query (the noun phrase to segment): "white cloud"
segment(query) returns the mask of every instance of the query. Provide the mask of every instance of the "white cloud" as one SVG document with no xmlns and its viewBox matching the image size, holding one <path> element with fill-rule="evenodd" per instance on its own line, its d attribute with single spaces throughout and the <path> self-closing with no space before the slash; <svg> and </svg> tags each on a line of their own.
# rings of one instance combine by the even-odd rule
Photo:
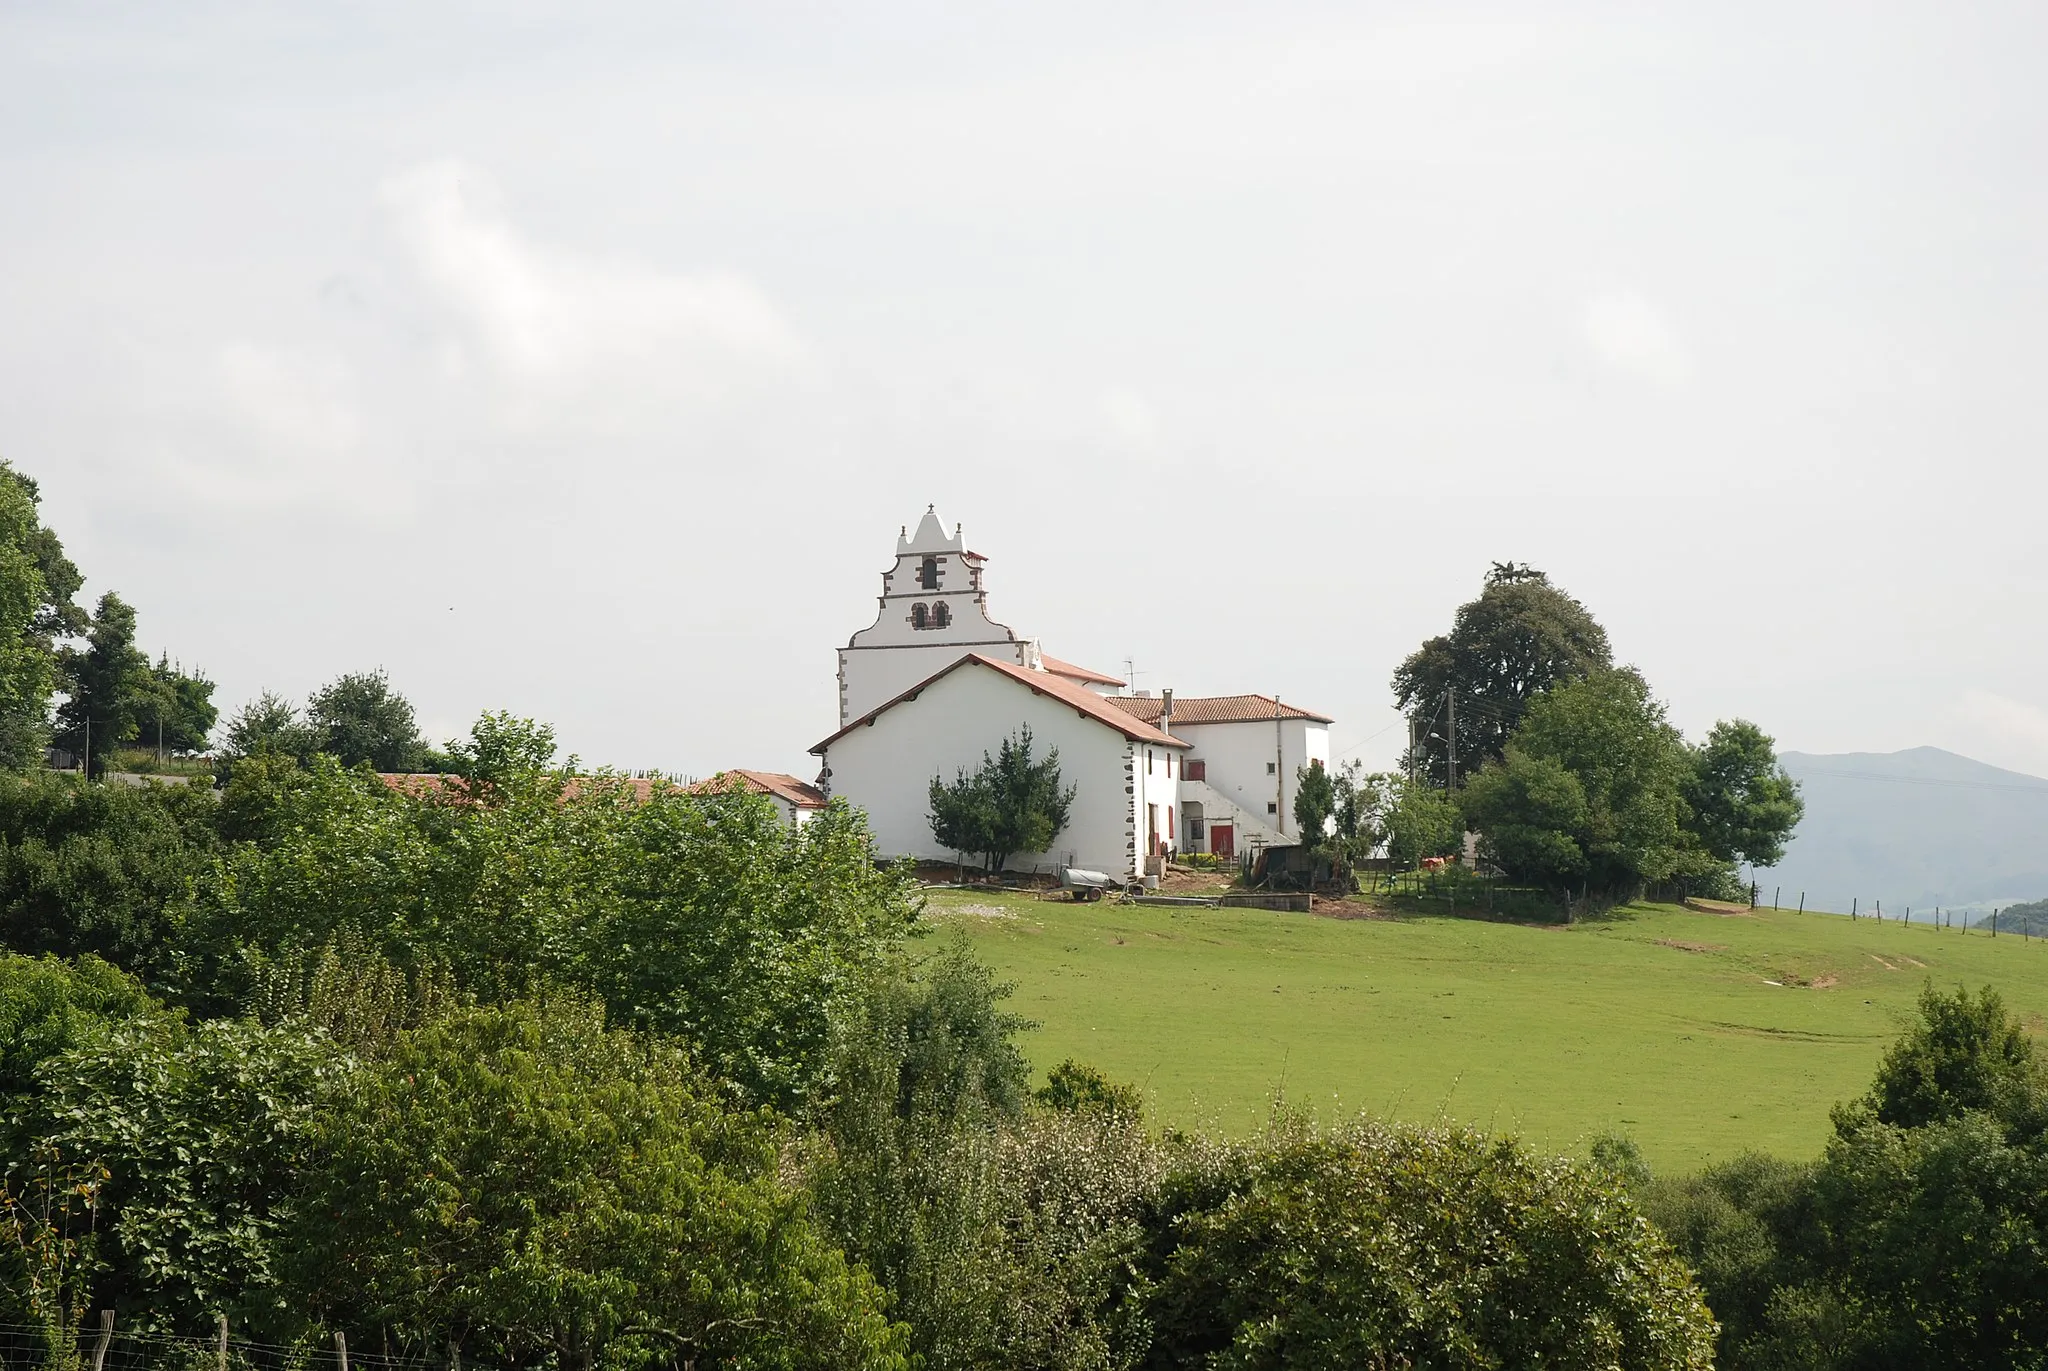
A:
<svg viewBox="0 0 2048 1371">
<path fill-rule="evenodd" d="M 1634 291 L 1612 290 L 1598 293 L 1586 302 L 1581 317 L 1581 333 L 1599 359 L 1617 370 L 1660 383 L 1679 384 L 1691 378 L 1692 365 L 1683 344 L 1646 299 Z"/>
<path fill-rule="evenodd" d="M 384 182 L 376 197 L 406 287 L 414 304 L 438 326 L 444 366 L 456 376 L 480 365 L 530 394 L 531 386 L 618 390 L 638 385 L 700 389 L 729 383 L 731 368 L 786 361 L 799 353 L 797 339 L 764 296 L 739 276 L 720 272 L 678 274 L 640 265 L 588 259 L 533 242 L 510 220 L 488 175 L 457 162 L 442 161 L 413 168 Z"/>
</svg>

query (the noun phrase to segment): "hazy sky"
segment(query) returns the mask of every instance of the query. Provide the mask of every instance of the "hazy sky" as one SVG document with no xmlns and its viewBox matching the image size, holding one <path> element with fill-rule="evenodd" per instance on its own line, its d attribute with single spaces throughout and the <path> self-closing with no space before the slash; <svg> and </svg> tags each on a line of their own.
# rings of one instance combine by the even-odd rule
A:
<svg viewBox="0 0 2048 1371">
<path fill-rule="evenodd" d="M 2037 6 L 1019 5 L 54 5 L 0 4 L 0 452 L 43 482 L 46 514 L 91 580 L 138 605 L 144 642 L 206 669 L 229 708 L 266 686 L 298 696 L 343 670 L 384 665 L 439 739 L 489 707 L 546 717 L 586 760 L 698 772 L 736 764 L 810 772 L 806 748 L 835 725 L 834 649 L 869 621 L 898 528 L 933 503 L 985 553 L 993 613 L 1067 658 L 1189 693 L 1270 691 L 1336 716 L 1335 743 L 1386 763 L 1402 739 L 1386 686 L 1393 665 L 1476 591 L 1490 560 L 1534 562 L 1589 605 L 1691 733 L 1738 713 L 1806 752 L 1940 745 L 2016 769 L 2048 772 L 2043 360 L 2048 358 L 2048 12 Z"/>
</svg>

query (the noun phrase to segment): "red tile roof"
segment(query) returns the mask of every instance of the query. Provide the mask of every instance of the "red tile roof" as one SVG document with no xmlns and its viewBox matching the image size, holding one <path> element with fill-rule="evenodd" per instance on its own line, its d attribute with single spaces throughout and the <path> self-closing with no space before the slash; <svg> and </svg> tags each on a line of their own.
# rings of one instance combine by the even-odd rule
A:
<svg viewBox="0 0 2048 1371">
<path fill-rule="evenodd" d="M 785 773 L 775 773 L 734 768 L 720 772 L 707 779 L 693 783 L 686 789 L 693 794 L 707 794 L 719 792 L 735 785 L 751 793 L 773 795 L 801 809 L 823 809 L 829 804 L 827 797 L 813 786 Z"/>
<path fill-rule="evenodd" d="M 389 788 L 416 798 L 445 796 L 452 802 L 464 802 L 469 799 L 468 784 L 462 777 L 451 774 L 427 773 L 378 773 L 379 779 Z M 564 800 L 578 798 L 586 785 L 600 781 L 607 785 L 630 792 L 634 803 L 644 803 L 651 797 L 656 781 L 649 778 L 611 775 L 603 777 L 571 777 L 564 782 L 562 796 Z"/>
<path fill-rule="evenodd" d="M 1332 722 L 1330 718 L 1262 695 L 1249 694 L 1223 697 L 1175 697 L 1172 723 L 1186 725 L 1270 721 L 1277 717 L 1288 719 L 1304 719 L 1325 724 Z M 1163 714 L 1164 700 L 1151 696 L 1111 696 L 1107 702 L 1145 721 L 1156 723 Z"/>
<path fill-rule="evenodd" d="M 1041 654 L 1041 664 L 1047 672 L 1078 681 L 1119 686 L 1126 684 L 1122 679 L 1104 674 L 1057 659 L 1047 654 Z"/>
<path fill-rule="evenodd" d="M 818 754 L 855 729 L 867 725 L 894 706 L 914 699 L 934 682 L 965 666 L 976 665 L 997 671 L 1038 694 L 1054 698 L 1074 708 L 1082 715 L 1113 729 L 1134 741 L 1184 748 L 1189 745 L 1111 706 L 1116 697 L 1103 697 L 1051 672 L 1029 670 L 1014 663 L 970 653 L 832 734 L 810 750 Z"/>
</svg>

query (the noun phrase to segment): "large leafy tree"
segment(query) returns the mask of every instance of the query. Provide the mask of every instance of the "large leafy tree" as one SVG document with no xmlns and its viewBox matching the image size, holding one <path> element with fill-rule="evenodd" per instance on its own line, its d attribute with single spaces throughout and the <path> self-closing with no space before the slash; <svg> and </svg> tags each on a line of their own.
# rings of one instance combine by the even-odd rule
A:
<svg viewBox="0 0 2048 1371">
<path fill-rule="evenodd" d="M 1387 853 L 1394 870 L 1409 870 L 1427 857 L 1452 855 L 1460 850 L 1464 824 L 1460 809 L 1438 789 L 1402 776 L 1381 777 L 1385 802 L 1383 828 Z"/>
<path fill-rule="evenodd" d="M 1679 792 L 1689 774 L 1689 754 L 1640 674 L 1627 668 L 1606 670 L 1555 687 L 1532 701 L 1503 758 L 1475 776 L 1461 799 L 1466 819 L 1485 841 L 1490 855 L 1513 876 L 1567 889 L 1575 880 L 1594 892 L 1619 893 L 1678 874 L 1689 860 Z"/>
<path fill-rule="evenodd" d="M 39 522 L 40 489 L 35 480 L 0 459 L 0 482 L 28 501 L 28 518 L 20 519 L 18 505 L 9 516 L 9 538 L 18 538 L 42 578 L 42 597 L 31 619 L 31 632 L 46 651 L 53 652 L 63 640 L 85 635 L 90 619 L 75 598 L 84 583 L 83 575 L 65 553 L 56 532 Z M 12 505 L 13 495 L 0 495 L 0 500 Z"/>
<path fill-rule="evenodd" d="M 1067 825 L 1077 788 L 1062 784 L 1057 747 L 1037 758 L 1029 727 L 1004 740 L 995 756 L 985 753 L 981 766 L 972 774 L 961 768 L 951 784 L 936 776 L 930 784 L 930 820 L 934 837 L 945 847 L 983 857 L 986 872 L 1001 872 L 1010 857 L 1021 852 L 1047 852 Z"/>
<path fill-rule="evenodd" d="M 401 1344 L 436 1356 L 453 1345 L 485 1365 L 517 1367 L 743 1366 L 765 1368 L 902 1368 L 904 1331 L 884 1316 L 882 1292 L 817 1231 L 803 1196 L 781 1176 L 783 1138 L 768 1115 L 726 1112 L 680 1050 L 607 1029 L 599 1007 L 559 1000 L 461 1011 L 404 1034 L 342 1108 L 327 1117 L 305 1183 L 310 1202 L 288 1266 L 313 1305 L 344 1326 L 388 1328 Z"/>
<path fill-rule="evenodd" d="M 305 1310 L 282 1286 L 278 1263 L 280 1237 L 297 1217 L 290 1201 L 305 1164 L 309 1127 L 346 1065 L 332 1042 L 313 1035 L 265 1028 L 249 1020 L 219 1019 L 189 1027 L 169 1016 L 143 1014 L 45 1063 L 39 1073 L 43 1087 L 23 1110 L 35 1133 L 27 1152 L 82 1161 L 108 1178 L 100 1198 L 98 1258 L 105 1268 L 95 1285 L 100 1300 L 140 1311 L 161 1332 L 206 1333 L 217 1311 L 271 1339 L 303 1328 Z"/>
<path fill-rule="evenodd" d="M 303 761 L 319 750 L 321 738 L 313 727 L 302 720 L 297 705 L 281 695 L 265 690 L 230 716 L 224 728 L 220 752 L 223 759 L 232 763 L 250 757 L 285 757 Z"/>
<path fill-rule="evenodd" d="M 48 737 L 49 704 L 56 677 L 55 646 L 59 638 L 78 632 L 80 616 L 71 598 L 80 581 L 52 534 L 38 522 L 34 482 L 0 462 L 0 767 L 18 770 L 38 763 Z"/>
<path fill-rule="evenodd" d="M 306 718 L 318 741 L 318 748 L 351 766 L 366 762 L 379 772 L 408 772 L 418 768 L 427 748 L 419 733 L 413 706 L 404 696 L 393 689 L 384 670 L 344 674 L 308 697 Z"/>
<path fill-rule="evenodd" d="M 1410 760 L 1424 778 L 1445 785 L 1450 749 L 1450 695 L 1455 692 L 1457 765 L 1461 778 L 1504 754 L 1506 743 L 1532 699 L 1552 687 L 1609 667 L 1612 658 L 1606 633 L 1581 602 L 1551 584 L 1545 573 L 1512 562 L 1492 566 L 1479 597 L 1458 609 L 1450 634 L 1428 639 L 1396 669 L 1392 684 L 1398 708 L 1417 721 L 1418 730 Z"/>
<path fill-rule="evenodd" d="M 215 851 L 216 806 L 211 793 L 188 786 L 114 787 L 81 785 L 73 775 L 45 773 L 0 788 L 0 944 L 22 952 L 47 952 L 70 958 L 94 953 L 153 980 L 167 972 L 178 913 L 190 888 L 210 868 Z"/>
<path fill-rule="evenodd" d="M 2048 1307 L 2038 1293 L 2048 1281 L 2048 1082 L 2030 1036 L 1995 993 L 1939 992 L 1924 989 L 1917 1020 L 1887 1052 L 1868 1093 L 1834 1111 L 1834 1134 L 1818 1164 L 1789 1164 L 1751 1155 L 1681 1181 L 1658 1181 L 1646 1193 L 1652 1215 L 1702 1274 L 1709 1301 L 1723 1323 L 1718 1364 L 1728 1371 L 1776 1371 L 1785 1367 L 1886 1371 L 1892 1368 L 1998 1368 L 2048 1365 Z"/>
<path fill-rule="evenodd" d="M 871 982 L 899 951 L 914 916 L 905 874 L 878 861 L 860 818 L 837 806 L 793 831 L 764 797 L 657 787 L 643 797 L 620 779 L 582 776 L 544 764 L 554 747 L 544 731 L 492 716 L 457 754 L 467 776 L 396 788 L 321 754 L 304 767 L 271 758 L 236 764 L 220 809 L 222 829 L 238 837 L 216 874 L 201 881 L 179 931 L 181 990 L 189 1004 L 217 1009 L 247 995 L 254 966 L 311 954 L 351 936 L 402 968 L 445 965 L 462 990 L 490 1000 L 518 996 L 549 980 L 598 994 L 618 1022 L 682 1037 L 740 1096 L 794 1110 L 830 1086 L 831 1048 Z"/>
<path fill-rule="evenodd" d="M 136 611 L 117 594 L 109 590 L 98 601 L 84 648 L 67 650 L 62 656 L 68 697 L 57 711 L 59 745 L 83 755 L 90 737 L 92 775 L 104 774 L 106 757 L 116 748 L 134 740 L 153 694 L 149 660 L 136 646 Z"/>
<path fill-rule="evenodd" d="M 1714 1323 L 1685 1265 L 1638 1213 L 1613 1179 L 1566 1163 L 1536 1159 L 1512 1142 L 1460 1129 L 1415 1130 L 1363 1123 L 1322 1135 L 1308 1130 L 1201 1158 L 1168 1180 L 1146 1224 L 1146 1237 L 1134 1263 L 1135 1301 L 1154 1332 L 1146 1367 L 1191 1368 L 1595 1366 L 1643 1371 L 1708 1371 Z"/>
<path fill-rule="evenodd" d="M 1775 741 L 1752 722 L 1737 720 L 1717 722 L 1704 744 L 1694 750 L 1682 793 L 1689 809 L 1688 825 L 1706 852 L 1722 863 L 1746 862 L 1757 867 L 1773 866 L 1784 856 L 1785 848 L 1805 809 L 1797 783 L 1777 761 Z"/>
<path fill-rule="evenodd" d="M 147 672 L 145 682 L 146 693 L 134 708 L 139 732 L 138 741 L 149 747 L 162 747 L 168 753 L 203 751 L 219 714 L 211 699 L 216 685 L 199 672 L 186 673 L 180 664 L 174 664 L 166 652 Z"/>
</svg>

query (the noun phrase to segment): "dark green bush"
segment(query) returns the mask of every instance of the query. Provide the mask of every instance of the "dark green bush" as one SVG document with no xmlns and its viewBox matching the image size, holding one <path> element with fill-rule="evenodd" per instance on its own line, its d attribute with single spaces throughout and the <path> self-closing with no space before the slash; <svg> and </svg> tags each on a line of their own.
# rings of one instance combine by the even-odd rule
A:
<svg viewBox="0 0 2048 1371">
<path fill-rule="evenodd" d="M 1687 1269 L 1610 1176 L 1576 1164 L 1535 1159 L 1514 1143 L 1461 1129 L 1410 1129 L 1362 1123 L 1329 1133 L 1284 1127 L 1272 1139 L 1206 1156 L 1169 1179 L 1147 1220 L 1134 1307 L 1151 1334 L 1148 1368 L 1257 1368 L 1358 1366 L 1708 1368 L 1714 1326 Z"/>
</svg>

